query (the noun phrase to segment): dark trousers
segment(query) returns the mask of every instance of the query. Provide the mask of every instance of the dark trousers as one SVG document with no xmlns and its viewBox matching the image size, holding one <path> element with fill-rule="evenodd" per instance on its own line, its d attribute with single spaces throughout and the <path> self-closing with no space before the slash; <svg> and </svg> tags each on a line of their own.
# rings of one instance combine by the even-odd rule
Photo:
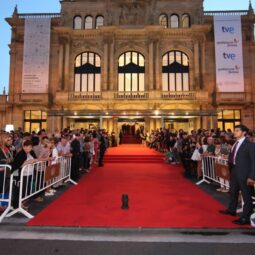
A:
<svg viewBox="0 0 255 255">
<path fill-rule="evenodd" d="M 90 159 L 91 161 L 90 152 L 84 152 L 84 169 L 87 169 L 85 170 L 89 169 L 90 165 Z"/>
<path fill-rule="evenodd" d="M 78 154 L 76 157 L 76 155 L 72 157 L 71 164 L 71 179 L 75 181 L 77 181 L 79 178 L 79 172 L 80 158 Z"/>
<path fill-rule="evenodd" d="M 0 195 L 2 192 L 5 193 L 4 189 L 3 191 L 4 184 L 4 180 L 5 182 L 4 177 L 4 171 L 1 171 L 0 174 Z"/>
<path fill-rule="evenodd" d="M 103 160 L 106 149 L 104 148 L 100 148 L 99 155 L 99 163 L 98 161 L 99 166 L 102 166 L 103 164 Z"/>
<path fill-rule="evenodd" d="M 241 217 L 247 219 L 249 219 L 251 215 L 253 212 L 253 204 L 252 200 L 253 188 L 249 186 L 246 184 L 246 180 L 240 178 L 232 171 L 231 175 L 230 186 L 230 200 L 228 210 L 235 213 L 238 205 L 239 191 L 241 191 L 243 196 L 244 204 L 243 211 Z"/>
</svg>

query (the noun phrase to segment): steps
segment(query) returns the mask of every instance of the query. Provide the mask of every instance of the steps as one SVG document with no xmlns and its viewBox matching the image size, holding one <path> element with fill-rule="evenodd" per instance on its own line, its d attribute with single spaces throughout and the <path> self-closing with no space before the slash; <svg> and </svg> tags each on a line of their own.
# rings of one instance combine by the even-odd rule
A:
<svg viewBox="0 0 255 255">
<path fill-rule="evenodd" d="M 107 163 L 162 163 L 163 161 L 163 155 L 106 155 L 104 159 L 104 162 Z"/>
<path fill-rule="evenodd" d="M 135 135 L 129 134 L 124 134 L 121 141 L 122 144 L 141 144 L 142 142 L 142 140 L 141 139 L 136 137 Z"/>
</svg>

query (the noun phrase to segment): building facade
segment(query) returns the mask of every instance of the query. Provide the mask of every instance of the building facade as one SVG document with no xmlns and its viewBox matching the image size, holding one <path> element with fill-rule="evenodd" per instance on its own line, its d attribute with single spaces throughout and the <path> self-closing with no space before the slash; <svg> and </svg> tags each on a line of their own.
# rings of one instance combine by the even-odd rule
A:
<svg viewBox="0 0 255 255">
<path fill-rule="evenodd" d="M 73 128 L 93 128 L 98 127 L 117 132 L 124 122 L 134 122 L 143 124 L 147 130 L 163 127 L 174 129 L 182 128 L 188 130 L 200 128 L 233 128 L 235 124 L 242 122 L 251 128 L 255 128 L 255 56 L 254 27 L 255 17 L 251 4 L 248 10 L 240 11 L 231 11 L 205 12 L 203 8 L 203 0 L 109 0 L 105 1 L 95 0 L 61 0 L 61 13 L 21 14 L 15 9 L 12 17 L 6 19 L 13 31 L 10 46 L 10 72 L 9 93 L 0 97 L 1 114 L 0 123 L 2 129 L 7 124 L 13 124 L 15 128 L 21 127 L 28 131 L 36 131 L 41 128 L 46 128 L 49 132 L 69 126 Z M 215 53 L 213 19 L 214 15 L 241 15 L 242 21 L 245 93 L 221 93 L 217 91 L 216 81 Z M 51 18 L 51 27 L 49 88 L 47 93 L 22 93 L 22 72 L 24 49 L 24 28 L 25 20 L 30 18 Z"/>
</svg>

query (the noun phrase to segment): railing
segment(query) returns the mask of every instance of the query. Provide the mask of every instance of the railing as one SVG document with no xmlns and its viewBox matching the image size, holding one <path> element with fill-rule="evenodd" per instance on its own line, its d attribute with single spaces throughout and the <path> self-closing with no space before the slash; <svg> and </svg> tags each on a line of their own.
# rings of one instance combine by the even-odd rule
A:
<svg viewBox="0 0 255 255">
<path fill-rule="evenodd" d="M 210 156 L 207 156 L 202 159 L 202 169 L 203 177 L 201 181 L 197 182 L 197 185 L 199 185 L 203 183 L 208 183 L 209 185 L 211 181 L 212 181 L 219 184 L 224 187 L 229 188 L 229 175 L 228 164 L 228 160 L 223 158 Z M 225 178 L 223 178 L 217 175 L 216 170 L 216 165 L 218 165 L 225 166 L 224 171 L 225 169 Z"/>
<path fill-rule="evenodd" d="M 138 91 L 136 92 L 116 92 L 114 95 L 114 99 L 131 99 L 129 100 L 140 99 L 138 100 L 148 99 L 149 97 L 149 93 L 147 92 Z"/>
<path fill-rule="evenodd" d="M 60 18 L 61 16 L 61 14 L 59 13 L 32 13 L 34 14 L 30 13 L 24 13 L 20 14 L 17 14 L 18 18 L 23 19 L 27 18 L 26 19 L 32 18 L 30 19 L 37 18 Z"/>
<path fill-rule="evenodd" d="M 100 92 L 70 92 L 69 95 L 69 100 L 71 101 L 88 100 L 100 100 L 102 97 L 102 93 Z"/>
<path fill-rule="evenodd" d="M 236 10 L 238 11 L 232 10 L 234 11 L 204 11 L 204 15 L 207 16 L 219 16 L 217 15 L 221 16 L 234 15 L 248 15 L 248 10 Z"/>
<path fill-rule="evenodd" d="M 59 183 L 63 181 L 67 182 L 71 182 L 73 184 L 78 184 L 71 179 L 71 157 L 68 156 L 64 157 L 60 157 L 47 160 L 38 161 L 34 163 L 28 164 L 23 167 L 17 180 L 16 181 L 16 186 L 18 190 L 18 208 L 14 210 L 10 213 L 5 216 L 10 217 L 18 213 L 22 214 L 28 218 L 33 218 L 33 215 L 31 214 L 23 208 L 23 203 L 36 195 L 41 195 L 39 194 L 54 185 Z"/>
<path fill-rule="evenodd" d="M 13 176 L 11 173 L 11 166 L 7 165 L 0 165 L 0 208 L 1 206 L 4 210 L 3 212 L 0 216 L 0 224 L 6 216 L 12 209 L 11 203 L 12 199 L 12 195 L 13 185 L 12 187 L 13 181 Z"/>
<path fill-rule="evenodd" d="M 206 92 L 198 91 L 200 92 L 194 91 L 179 91 L 181 92 L 174 91 L 172 92 L 168 91 L 164 91 L 166 92 L 162 92 L 161 97 L 162 99 L 177 100 L 208 100 L 208 93 Z"/>
</svg>

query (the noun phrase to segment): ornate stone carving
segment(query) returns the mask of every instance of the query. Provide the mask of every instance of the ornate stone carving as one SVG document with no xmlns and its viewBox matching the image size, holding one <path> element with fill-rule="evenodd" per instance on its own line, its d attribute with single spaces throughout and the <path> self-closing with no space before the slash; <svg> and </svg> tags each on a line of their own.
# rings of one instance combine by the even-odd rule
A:
<svg viewBox="0 0 255 255">
<path fill-rule="evenodd" d="M 137 25 L 141 24 L 141 25 L 145 23 L 144 15 L 144 11 L 141 5 L 135 1 L 134 1 L 130 3 L 126 3 L 122 4 L 121 9 L 119 20 L 120 25 Z"/>
</svg>

